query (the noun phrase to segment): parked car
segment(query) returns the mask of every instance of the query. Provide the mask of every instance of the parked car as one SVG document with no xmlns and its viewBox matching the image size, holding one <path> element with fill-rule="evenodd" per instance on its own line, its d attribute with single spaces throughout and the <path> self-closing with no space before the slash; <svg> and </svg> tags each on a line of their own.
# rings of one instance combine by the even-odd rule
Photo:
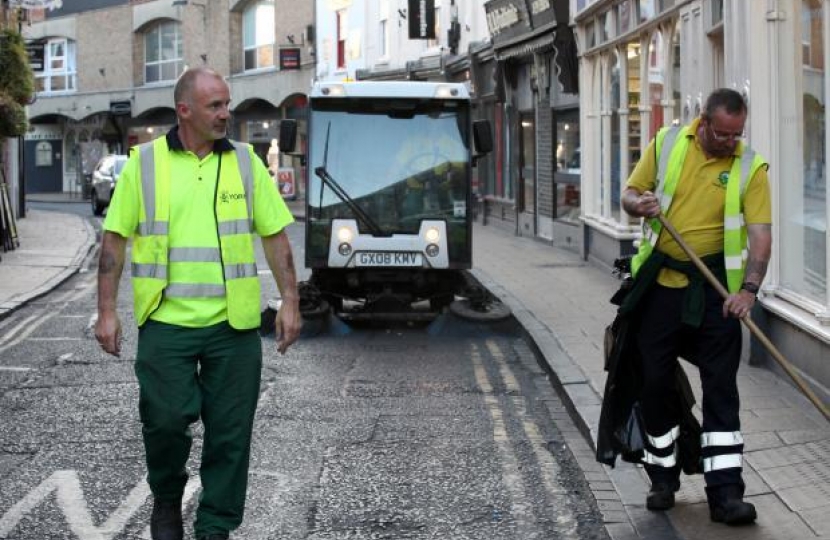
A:
<svg viewBox="0 0 830 540">
<path fill-rule="evenodd" d="M 118 178 L 129 156 L 114 154 L 103 157 L 96 166 L 93 172 L 91 181 L 90 196 L 93 214 L 99 216 L 103 214 L 104 210 L 108 207 Z"/>
</svg>

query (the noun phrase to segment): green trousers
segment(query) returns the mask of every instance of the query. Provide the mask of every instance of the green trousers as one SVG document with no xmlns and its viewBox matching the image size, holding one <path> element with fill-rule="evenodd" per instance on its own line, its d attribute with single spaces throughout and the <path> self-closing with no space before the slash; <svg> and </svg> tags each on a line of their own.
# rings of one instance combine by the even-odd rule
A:
<svg viewBox="0 0 830 540">
<path fill-rule="evenodd" d="M 197 538 L 207 534 L 229 532 L 242 523 L 246 494 L 252 429 L 260 388 L 262 357 L 261 340 L 256 330 L 236 331 L 226 322 L 204 328 L 188 328 L 150 321 L 140 328 L 135 368 L 140 390 L 139 408 L 148 472 L 148 483 L 156 500 L 169 501 L 181 499 L 188 477 L 185 467 L 192 444 L 191 424 L 201 419 L 204 427 L 204 436 L 200 473 L 202 489 L 194 527 Z"/>
</svg>

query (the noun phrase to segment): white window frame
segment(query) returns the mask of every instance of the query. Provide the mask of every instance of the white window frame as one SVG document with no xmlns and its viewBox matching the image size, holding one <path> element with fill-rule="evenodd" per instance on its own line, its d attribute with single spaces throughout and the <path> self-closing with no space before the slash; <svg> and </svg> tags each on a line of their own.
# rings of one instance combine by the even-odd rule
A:
<svg viewBox="0 0 830 540">
<path fill-rule="evenodd" d="M 51 38 L 44 44 L 44 56 L 43 71 L 35 74 L 38 84 L 42 89 L 38 93 L 42 95 L 47 94 L 61 94 L 77 92 L 76 52 L 75 41 L 65 38 Z M 53 80 L 59 77 L 64 77 L 66 81 L 66 88 L 53 91 Z M 53 55 L 53 48 L 58 45 L 62 45 L 64 52 L 62 56 Z M 57 68 L 52 65 L 59 60 L 63 62 L 62 66 Z"/>
<path fill-rule="evenodd" d="M 183 39 L 181 23 L 173 21 L 163 21 L 148 30 L 144 37 L 144 84 L 150 85 L 175 81 L 182 72 L 184 68 L 183 47 Z M 175 31 L 174 43 L 177 43 L 178 55 L 176 58 L 161 59 L 162 45 L 162 29 L 172 27 Z M 147 44 L 154 36 L 158 41 L 159 59 L 149 60 L 147 54 L 148 49 Z M 163 78 L 164 66 L 172 64 L 176 66 L 174 77 Z M 148 80 L 148 67 L 157 66 L 159 75 L 158 79 L 152 80 Z"/>
<path fill-rule="evenodd" d="M 277 60 L 275 16 L 275 0 L 261 0 L 250 4 L 244 11 L 242 28 L 243 38 L 243 68 L 246 72 L 275 68 Z M 271 47 L 271 64 L 260 65 L 259 49 Z M 247 35 L 245 19 L 252 16 L 255 22 L 253 36 Z M 255 66 L 247 66 L 246 57 L 250 51 L 254 51 Z"/>
</svg>

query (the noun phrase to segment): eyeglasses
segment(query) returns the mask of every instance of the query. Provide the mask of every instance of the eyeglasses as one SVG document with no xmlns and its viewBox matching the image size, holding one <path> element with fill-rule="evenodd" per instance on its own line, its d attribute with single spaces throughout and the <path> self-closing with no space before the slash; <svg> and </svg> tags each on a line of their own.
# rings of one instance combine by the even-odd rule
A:
<svg viewBox="0 0 830 540">
<path fill-rule="evenodd" d="M 711 123 L 707 122 L 707 126 L 713 139 L 717 142 L 737 141 L 744 138 L 745 132 L 743 131 L 739 133 L 725 133 L 717 131 L 712 127 Z"/>
</svg>

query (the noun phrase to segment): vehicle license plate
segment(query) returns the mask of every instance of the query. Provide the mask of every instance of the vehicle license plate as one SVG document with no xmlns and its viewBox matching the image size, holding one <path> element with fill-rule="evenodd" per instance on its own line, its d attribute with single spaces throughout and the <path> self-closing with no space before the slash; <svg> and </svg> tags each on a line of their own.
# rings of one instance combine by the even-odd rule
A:
<svg viewBox="0 0 830 540">
<path fill-rule="evenodd" d="M 410 267 L 422 265 L 420 253 L 412 252 L 360 252 L 356 254 L 356 265 L 364 267 L 381 266 L 397 266 Z"/>
</svg>

